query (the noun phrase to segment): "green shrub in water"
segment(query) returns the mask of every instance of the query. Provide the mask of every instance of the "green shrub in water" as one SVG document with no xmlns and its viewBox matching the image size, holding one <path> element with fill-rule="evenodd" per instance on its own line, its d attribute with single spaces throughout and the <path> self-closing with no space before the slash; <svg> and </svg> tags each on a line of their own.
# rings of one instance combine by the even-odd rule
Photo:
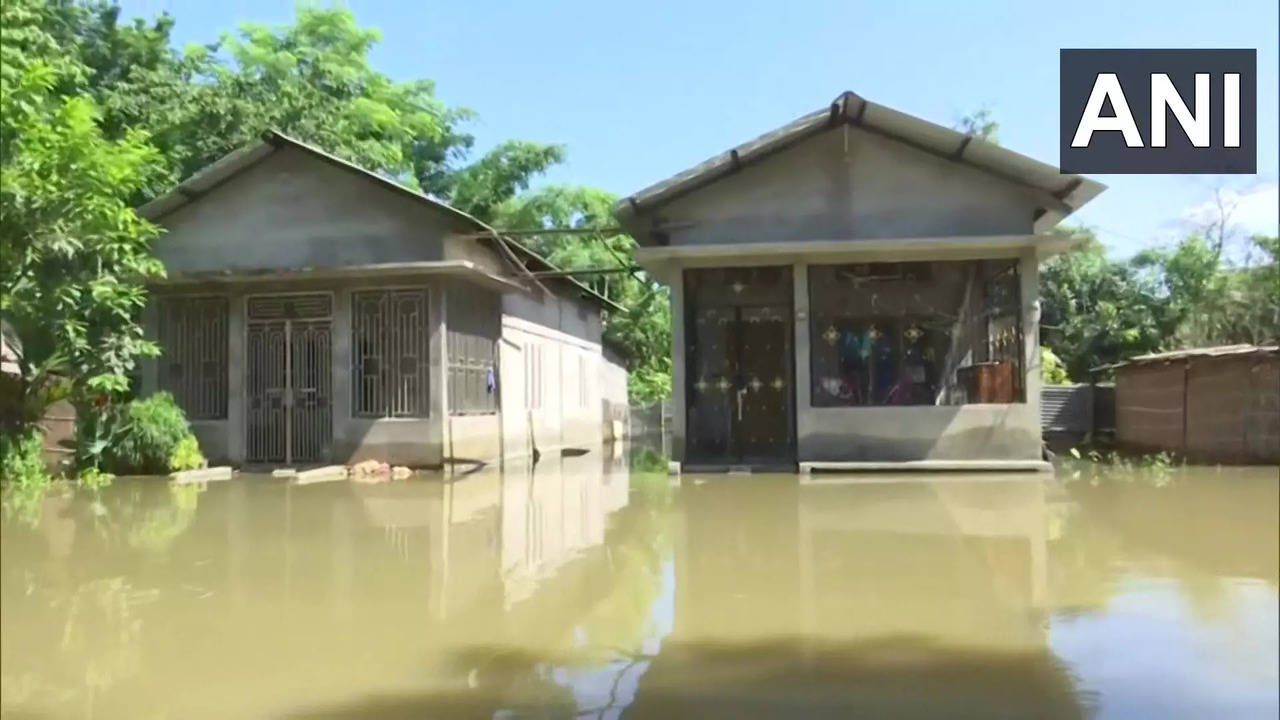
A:
<svg viewBox="0 0 1280 720">
<path fill-rule="evenodd" d="M 36 428 L 30 428 L 19 434 L 14 435 L 0 434 L 0 478 L 6 486 L 26 488 L 44 488 L 48 483 L 50 478 L 42 456 L 43 450 L 43 434 Z"/>
<path fill-rule="evenodd" d="M 0 434 L 0 481 L 2 485 L 2 500 L 5 517 L 17 516 L 33 527 L 40 516 L 41 502 L 51 480 L 42 456 L 44 440 L 43 434 L 37 428 L 30 428 L 19 434 Z"/>
<path fill-rule="evenodd" d="M 101 443 L 104 437 L 109 439 L 101 448 L 99 462 L 103 470 L 117 474 L 163 474 L 175 469 L 189 469 L 192 462 L 196 468 L 203 462 L 197 443 L 183 412 L 168 393 L 161 392 L 144 399 L 131 401 L 121 406 L 105 410 L 109 415 L 97 422 L 96 442 Z M 174 462 L 181 463 L 182 467 L 174 468 Z"/>
<path fill-rule="evenodd" d="M 189 432 L 178 444 L 171 455 L 169 461 L 169 470 L 176 471 L 198 469 L 206 466 L 206 460 L 200 450 L 197 438 Z"/>
</svg>

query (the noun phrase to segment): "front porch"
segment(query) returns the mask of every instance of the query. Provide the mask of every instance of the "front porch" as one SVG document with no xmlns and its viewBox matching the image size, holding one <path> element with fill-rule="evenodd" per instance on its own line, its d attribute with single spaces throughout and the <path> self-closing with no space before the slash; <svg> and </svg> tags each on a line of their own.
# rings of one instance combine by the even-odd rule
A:
<svg viewBox="0 0 1280 720">
<path fill-rule="evenodd" d="M 1039 425 L 1038 258 L 1051 250 L 1036 236 L 967 239 L 963 250 L 940 242 L 909 242 L 912 252 L 826 246 L 827 252 L 797 253 L 795 245 L 732 247 L 732 254 L 713 254 L 704 246 L 641 248 L 641 261 L 673 288 L 673 457 L 684 471 L 801 470 L 1043 470 Z"/>
</svg>

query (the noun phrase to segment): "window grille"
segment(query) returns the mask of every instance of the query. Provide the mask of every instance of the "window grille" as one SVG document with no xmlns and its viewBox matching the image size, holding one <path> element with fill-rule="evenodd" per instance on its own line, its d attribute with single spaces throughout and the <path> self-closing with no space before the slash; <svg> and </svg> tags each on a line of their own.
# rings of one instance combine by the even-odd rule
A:
<svg viewBox="0 0 1280 720">
<path fill-rule="evenodd" d="M 228 303 L 225 297 L 163 297 L 159 302 L 159 339 L 163 352 L 160 362 L 159 386 L 171 394 L 190 420 L 225 419 L 227 412 L 228 349 Z"/>
<path fill-rule="evenodd" d="M 332 313 L 332 296 L 327 293 L 314 293 L 310 294 L 258 296 L 247 298 L 247 316 L 252 320 L 315 319 L 329 318 Z"/>
<path fill-rule="evenodd" d="M 352 326 L 352 407 L 354 415 L 365 417 L 426 417 L 429 413 L 428 295 L 425 289 L 370 291 L 353 293 Z"/>
<path fill-rule="evenodd" d="M 496 358 L 501 319 L 498 295 L 478 289 L 464 287 L 450 290 L 447 306 L 448 386 L 449 409 L 452 414 L 490 414 L 498 411 L 497 365 Z"/>
</svg>

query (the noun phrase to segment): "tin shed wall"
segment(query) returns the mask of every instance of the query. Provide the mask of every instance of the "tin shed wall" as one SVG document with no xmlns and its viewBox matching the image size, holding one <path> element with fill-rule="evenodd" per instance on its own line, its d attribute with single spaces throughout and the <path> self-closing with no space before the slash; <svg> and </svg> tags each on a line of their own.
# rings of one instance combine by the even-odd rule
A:
<svg viewBox="0 0 1280 720">
<path fill-rule="evenodd" d="M 1196 460 L 1225 463 L 1274 462 L 1280 460 L 1280 359 L 1251 357 L 1223 357 L 1189 361 L 1187 373 L 1187 425 L 1185 454 Z"/>
<path fill-rule="evenodd" d="M 1181 451 L 1184 432 L 1184 365 L 1181 361 L 1166 364 L 1128 366 L 1120 369 L 1116 384 L 1116 432 L 1119 443 L 1127 449 L 1156 452 L 1163 451 Z"/>
</svg>

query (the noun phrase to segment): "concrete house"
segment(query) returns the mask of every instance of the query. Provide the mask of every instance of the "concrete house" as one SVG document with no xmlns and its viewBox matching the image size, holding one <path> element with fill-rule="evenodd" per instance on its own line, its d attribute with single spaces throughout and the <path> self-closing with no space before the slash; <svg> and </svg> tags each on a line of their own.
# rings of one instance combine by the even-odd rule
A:
<svg viewBox="0 0 1280 720">
<path fill-rule="evenodd" d="M 186 411 L 207 457 L 233 464 L 300 465 L 373 459 L 414 466 L 509 459 L 560 448 L 597 446 L 626 411 L 626 376 L 615 355 L 602 350 L 602 313 L 611 303 L 469 215 L 284 135 L 270 132 L 261 143 L 231 153 L 142 208 L 142 213 L 166 229 L 155 251 L 168 270 L 168 279 L 154 287 L 144 322 L 165 353 L 143 369 L 142 391 L 169 390 Z"/>
<path fill-rule="evenodd" d="M 869 469 L 889 467 L 1042 469 L 1039 415 L 1038 264 L 1071 244 L 1051 228 L 1103 190 L 1103 186 L 1003 148 L 845 93 L 829 105 L 619 201 L 613 213 L 640 243 L 639 262 L 673 289 L 674 459 L 688 469 Z"/>
</svg>

